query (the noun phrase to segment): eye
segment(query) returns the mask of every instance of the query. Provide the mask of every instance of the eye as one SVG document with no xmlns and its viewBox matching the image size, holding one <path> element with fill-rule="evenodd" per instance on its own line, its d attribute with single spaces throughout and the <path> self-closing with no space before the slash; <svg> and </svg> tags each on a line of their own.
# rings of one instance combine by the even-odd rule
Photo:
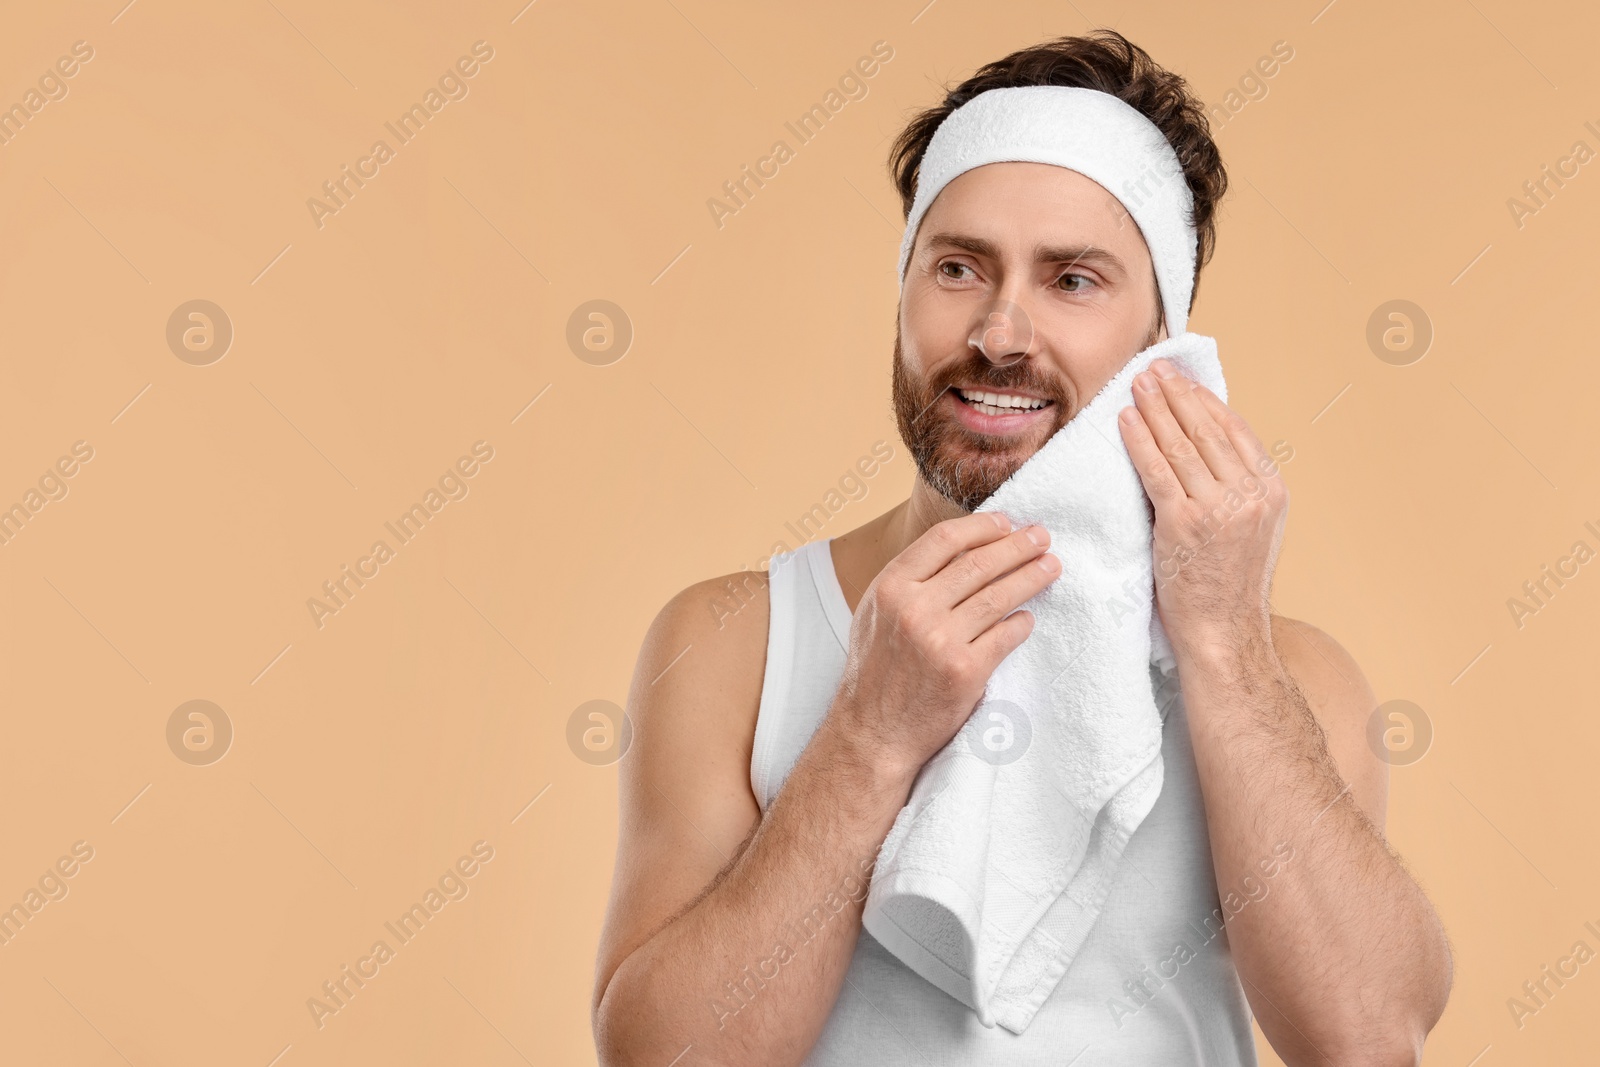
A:
<svg viewBox="0 0 1600 1067">
<path fill-rule="evenodd" d="M 949 268 L 953 268 L 958 271 L 972 271 L 970 265 L 958 261 L 948 260 L 939 264 L 938 269 L 944 276 L 953 280 L 964 280 L 960 274 L 953 275 L 946 272 Z"/>
<path fill-rule="evenodd" d="M 1057 279 L 1057 285 L 1062 287 L 1063 291 L 1072 292 L 1084 291 L 1088 287 L 1095 285 L 1094 281 L 1083 275 L 1068 272 Z M 1063 286 L 1061 283 L 1074 278 L 1078 284 Z"/>
</svg>

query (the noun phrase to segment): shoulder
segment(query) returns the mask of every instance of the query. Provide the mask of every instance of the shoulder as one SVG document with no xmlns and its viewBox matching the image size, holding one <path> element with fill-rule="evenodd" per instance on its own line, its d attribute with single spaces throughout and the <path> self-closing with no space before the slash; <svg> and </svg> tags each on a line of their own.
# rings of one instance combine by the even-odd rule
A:
<svg viewBox="0 0 1600 1067">
<path fill-rule="evenodd" d="M 707 671 L 720 674 L 731 668 L 748 667 L 752 650 L 763 661 L 769 615 L 768 572 L 746 570 L 696 582 L 676 594 L 659 610 L 646 635 L 639 663 L 641 670 L 656 665 L 664 674 L 648 679 L 654 685 L 681 666 L 688 667 L 684 673 L 703 677 Z"/>
<path fill-rule="evenodd" d="M 1381 830 L 1384 823 L 1388 776 L 1388 760 L 1371 746 L 1368 723 L 1378 704 L 1374 692 L 1357 661 L 1342 644 L 1322 629 L 1303 621 L 1275 615 L 1271 618 L 1274 649 L 1324 733 L 1329 753 L 1362 807 Z"/>
<path fill-rule="evenodd" d="M 695 872 L 709 878 L 742 841 L 760 814 L 750 779 L 751 758 L 764 674 L 768 607 L 766 573 L 746 571 L 698 582 L 677 593 L 661 608 L 645 636 L 635 667 L 627 710 L 633 722 L 632 744 L 619 766 L 619 796 L 625 829 L 619 840 L 619 857 L 628 852 L 640 870 L 672 855 L 693 871 L 686 849 L 695 850 L 706 869 Z"/>
<path fill-rule="evenodd" d="M 1321 719 L 1321 710 L 1356 713 L 1371 691 L 1363 673 L 1352 655 L 1328 633 L 1307 622 L 1279 615 L 1271 615 L 1273 641 L 1276 653 Z"/>
<path fill-rule="evenodd" d="M 695 768 L 699 772 L 726 770 L 730 781 L 747 774 L 765 667 L 769 604 L 767 571 L 742 571 L 696 582 L 677 593 L 660 609 L 644 637 L 636 663 L 629 703 L 643 762 Z"/>
</svg>

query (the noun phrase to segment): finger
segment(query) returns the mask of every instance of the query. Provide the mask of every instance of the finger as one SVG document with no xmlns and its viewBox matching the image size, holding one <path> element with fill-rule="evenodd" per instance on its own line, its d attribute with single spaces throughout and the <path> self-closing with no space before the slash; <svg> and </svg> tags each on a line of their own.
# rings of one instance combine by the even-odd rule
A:
<svg viewBox="0 0 1600 1067">
<path fill-rule="evenodd" d="M 1231 409 L 1209 389 L 1202 385 L 1195 385 L 1195 392 L 1215 420 L 1228 435 L 1235 452 L 1246 470 L 1265 478 L 1275 477 L 1277 473 L 1277 464 L 1270 456 L 1262 443 L 1243 417 Z"/>
<path fill-rule="evenodd" d="M 1165 503 L 1186 499 L 1187 494 L 1164 454 L 1154 439 L 1138 407 L 1127 407 L 1119 416 L 1119 426 L 1136 470 L 1151 501 L 1159 507 Z"/>
<path fill-rule="evenodd" d="M 938 573 L 961 553 L 1005 537 L 1012 529 L 1009 517 L 997 512 L 977 512 L 936 523 L 897 556 L 890 564 L 903 577 L 916 581 L 925 581 Z"/>
<path fill-rule="evenodd" d="M 986 656 L 989 661 L 997 664 L 1023 643 L 1032 632 L 1036 621 L 1032 613 L 1026 609 L 1013 612 L 987 629 L 972 642 L 973 647 Z"/>
<path fill-rule="evenodd" d="M 1049 531 L 1040 525 L 1030 525 L 1014 532 L 1008 536 L 971 550 L 953 560 L 927 583 L 938 606 L 947 609 L 954 608 L 1004 576 L 1045 553 L 1050 541 Z"/>
<path fill-rule="evenodd" d="M 1215 484 L 1215 478 L 1193 442 L 1188 438 L 1172 413 L 1159 380 L 1153 373 L 1146 371 L 1135 377 L 1133 393 L 1136 405 L 1143 416 L 1150 432 L 1187 494 L 1192 497 L 1209 499 Z"/>
<path fill-rule="evenodd" d="M 1236 480 L 1244 471 L 1243 461 L 1232 445 L 1230 437 L 1197 392 L 1201 387 L 1164 360 L 1158 360 L 1156 364 L 1167 366 L 1174 373 L 1161 379 L 1163 395 L 1177 422 L 1197 450 L 1212 474 L 1218 481 L 1229 482 Z"/>
<path fill-rule="evenodd" d="M 956 631 L 967 641 L 976 639 L 1059 577 L 1062 570 L 1060 558 L 1046 551 L 975 591 L 954 607 Z"/>
</svg>

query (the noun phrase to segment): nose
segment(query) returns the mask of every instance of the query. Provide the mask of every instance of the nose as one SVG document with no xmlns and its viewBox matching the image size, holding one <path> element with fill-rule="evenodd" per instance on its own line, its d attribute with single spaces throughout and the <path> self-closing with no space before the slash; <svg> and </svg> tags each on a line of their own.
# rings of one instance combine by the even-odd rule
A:
<svg viewBox="0 0 1600 1067">
<path fill-rule="evenodd" d="M 980 308 L 969 338 L 969 346 L 982 354 L 994 366 L 1008 366 L 1026 357 L 1031 349 L 1034 334 L 1031 321 L 1021 306 L 1009 299 L 1001 297 L 990 301 Z"/>
</svg>

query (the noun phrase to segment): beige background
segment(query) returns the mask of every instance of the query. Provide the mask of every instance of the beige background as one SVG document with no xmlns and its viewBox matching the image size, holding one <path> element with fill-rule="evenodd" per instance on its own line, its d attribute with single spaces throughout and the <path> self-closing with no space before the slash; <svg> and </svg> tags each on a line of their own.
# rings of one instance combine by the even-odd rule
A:
<svg viewBox="0 0 1600 1067">
<path fill-rule="evenodd" d="M 1454 996 L 1426 1057 L 1439 1065 L 1589 1062 L 1600 983 L 1593 963 L 1518 1030 L 1505 1003 L 1600 921 L 1591 675 L 1600 583 L 1590 563 L 1519 630 L 1505 602 L 1600 523 L 1592 308 L 1600 179 L 1588 165 L 1519 229 L 1506 202 L 1600 123 L 1590 4 L 1303 2 L 749 5 L 690 0 L 342 4 L 99 0 L 11 7 L 0 35 L 0 103 L 18 101 L 79 40 L 94 54 L 0 151 L 0 507 L 19 502 L 78 440 L 94 454 L 0 551 L 5 709 L 0 905 L 18 901 L 80 840 L 94 854 L 0 951 L 0 1061 L 91 1065 L 593 1064 L 587 1000 L 615 842 L 615 767 L 585 764 L 567 744 L 567 720 L 587 700 L 623 701 L 639 638 L 662 602 L 691 581 L 760 562 L 880 438 L 895 456 L 821 532 L 853 528 L 903 497 L 911 475 L 887 405 L 900 217 L 883 156 L 905 118 L 981 63 L 1044 37 L 1114 23 L 1217 105 L 1280 39 L 1295 54 L 1218 133 L 1233 182 L 1192 328 L 1218 337 L 1234 403 L 1264 440 L 1290 442 L 1293 502 L 1274 606 L 1326 629 L 1353 650 L 1382 700 L 1413 700 L 1433 723 L 1432 750 L 1394 771 L 1389 836 L 1438 906 L 1458 953 Z M 706 204 L 881 39 L 895 54 L 825 129 L 719 230 Z M 320 1030 L 306 1005 L 479 840 L 494 858 Z M 306 205 L 480 39 L 494 57 L 320 229 Z M 468 485 L 319 629 L 306 602 L 352 564 L 478 440 L 494 449 Z M 1405 367 L 1379 361 L 1364 339 L 1370 314 L 1393 298 L 1416 302 L 1436 331 L 1427 356 Z M 204 367 L 179 360 L 164 338 L 173 310 L 195 298 L 216 302 L 235 329 L 225 357 Z M 595 367 L 567 348 L 567 318 L 592 298 L 619 304 L 636 334 L 624 359 Z M 165 734 L 176 707 L 212 700 L 235 730 L 224 759 L 203 767 L 179 761 Z"/>
</svg>

